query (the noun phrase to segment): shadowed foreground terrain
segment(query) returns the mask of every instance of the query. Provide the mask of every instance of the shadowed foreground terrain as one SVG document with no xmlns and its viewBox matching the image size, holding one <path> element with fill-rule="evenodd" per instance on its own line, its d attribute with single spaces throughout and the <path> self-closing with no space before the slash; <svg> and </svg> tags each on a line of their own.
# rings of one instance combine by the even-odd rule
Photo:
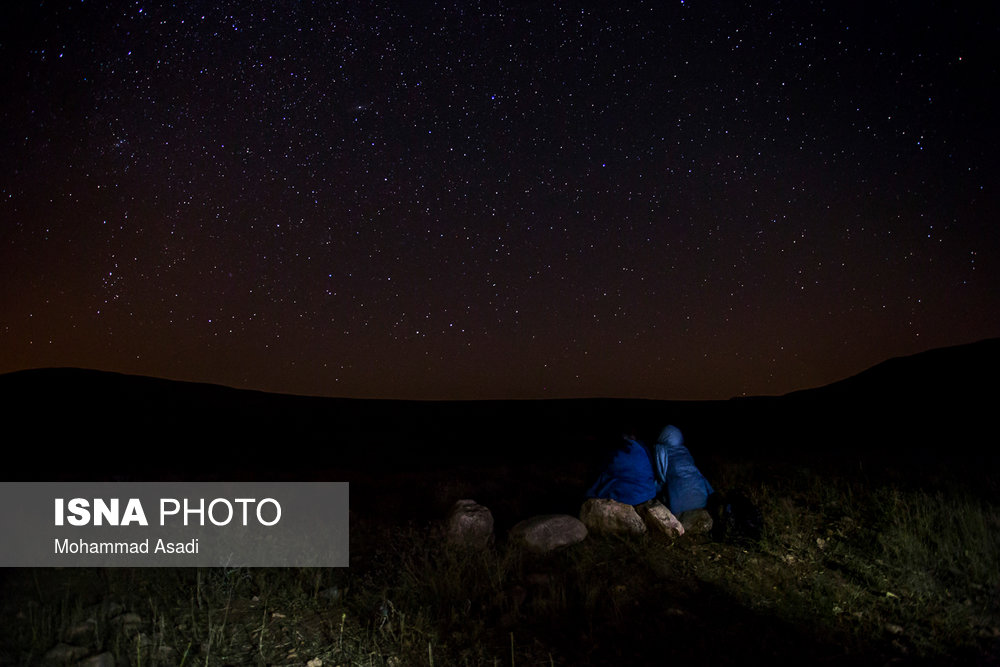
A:
<svg viewBox="0 0 1000 667">
<path fill-rule="evenodd" d="M 836 385 L 782 397 L 699 403 L 603 400 L 449 403 L 361 401 L 283 396 L 69 369 L 30 371 L 0 376 L 0 390 L 15 432 L 29 432 L 30 467 L 7 470 L 8 480 L 235 480 L 320 479 L 351 482 L 351 567 L 336 569 L 26 569 L 5 571 L 1 586 L 0 664 L 47 664 L 91 658 L 136 665 L 487 665 L 747 664 L 1000 664 L 1000 517 L 995 446 L 986 421 L 996 400 L 998 340 L 888 362 Z M 669 421 L 682 426 L 699 466 L 719 490 L 744 492 L 764 512 L 762 539 L 742 543 L 703 536 L 588 537 L 584 542 L 553 554 L 533 555 L 507 542 L 506 531 L 520 519 L 543 513 L 576 513 L 611 437 L 626 424 L 648 431 Z M 446 547 L 439 527 L 453 501 L 471 497 L 490 508 L 496 520 L 496 544 L 483 552 Z M 78 652 L 64 659 L 51 652 L 60 643 Z"/>
</svg>

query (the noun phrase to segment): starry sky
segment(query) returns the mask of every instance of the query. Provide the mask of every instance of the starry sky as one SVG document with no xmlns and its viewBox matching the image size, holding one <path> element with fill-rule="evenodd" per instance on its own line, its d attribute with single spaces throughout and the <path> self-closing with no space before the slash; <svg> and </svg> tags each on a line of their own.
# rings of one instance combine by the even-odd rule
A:
<svg viewBox="0 0 1000 667">
<path fill-rule="evenodd" d="M 782 393 L 843 379 L 888 358 L 1000 335 L 998 192 L 1000 20 L 996 3 L 856 2 L 297 2 L 112 2 L 6 2 L 0 13 L 0 373 L 35 367 L 75 366 L 281 392 L 332 396 L 434 399 L 620 397 L 699 400 Z"/>
</svg>

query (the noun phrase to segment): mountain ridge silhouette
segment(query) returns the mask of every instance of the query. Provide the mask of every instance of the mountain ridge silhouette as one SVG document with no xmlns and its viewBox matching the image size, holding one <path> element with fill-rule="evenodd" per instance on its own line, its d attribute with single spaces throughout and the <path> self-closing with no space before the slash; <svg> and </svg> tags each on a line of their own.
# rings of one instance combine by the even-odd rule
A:
<svg viewBox="0 0 1000 667">
<path fill-rule="evenodd" d="M 787 458 L 836 455 L 841 452 L 877 451 L 891 457 L 906 454 L 926 458 L 939 447 L 952 456 L 991 453 L 992 445 L 983 438 L 997 395 L 995 378 L 1000 371 L 1000 337 L 891 359 L 837 382 L 780 396 L 743 397 L 720 401 L 676 401 L 604 398 L 462 401 L 422 401 L 300 396 L 78 368 L 29 369 L 0 375 L 0 396 L 8 414 L 9 433 L 25 433 L 39 466 L 9 472 L 16 477 L 44 476 L 46 471 L 63 475 L 112 470 L 170 475 L 290 472 L 329 466 L 388 466 L 406 470 L 461 464 L 493 464 L 536 459 L 556 462 L 562 457 L 589 456 L 624 428 L 634 427 L 649 434 L 667 422 L 681 425 L 691 445 L 698 450 L 749 457 Z M 96 448 L 85 444 L 96 436 Z"/>
</svg>

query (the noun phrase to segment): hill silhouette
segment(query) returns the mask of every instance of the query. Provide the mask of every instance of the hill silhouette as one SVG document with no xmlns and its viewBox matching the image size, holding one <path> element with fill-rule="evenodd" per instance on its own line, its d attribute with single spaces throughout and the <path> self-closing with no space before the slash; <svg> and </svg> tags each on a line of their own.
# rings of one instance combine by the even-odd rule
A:
<svg viewBox="0 0 1000 667">
<path fill-rule="evenodd" d="M 693 449 L 750 458 L 818 458 L 862 454 L 919 459 L 938 456 L 995 457 L 987 432 L 987 417 L 997 400 L 996 378 L 1000 369 L 1000 338 L 888 360 L 859 374 L 827 386 L 779 396 L 693 402 L 595 398 L 527 401 L 397 401 L 296 396 L 74 368 L 34 369 L 0 375 L 0 396 L 6 409 L 10 444 L 27 452 L 29 467 L 8 470 L 8 479 L 89 478 L 139 474 L 163 478 L 296 476 L 321 468 L 351 467 L 417 470 L 430 467 L 544 461 L 595 456 L 609 437 L 630 426 L 647 433 L 670 421 L 682 426 Z"/>
<path fill-rule="evenodd" d="M 782 398 L 781 409 L 798 416 L 799 428 L 811 428 L 820 443 L 840 442 L 847 433 L 864 449 L 874 449 L 895 456 L 907 455 L 925 459 L 951 455 L 962 457 L 996 457 L 995 438 L 990 437 L 989 415 L 998 402 L 997 379 L 1000 375 L 1000 339 L 988 339 L 974 343 L 931 350 L 910 356 L 890 359 L 856 375 L 823 387 L 791 393 Z"/>
</svg>

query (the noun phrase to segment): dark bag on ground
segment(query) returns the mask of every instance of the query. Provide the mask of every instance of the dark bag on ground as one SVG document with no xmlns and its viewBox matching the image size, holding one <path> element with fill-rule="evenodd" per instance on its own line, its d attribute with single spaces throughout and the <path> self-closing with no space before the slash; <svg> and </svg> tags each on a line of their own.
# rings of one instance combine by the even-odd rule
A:
<svg viewBox="0 0 1000 667">
<path fill-rule="evenodd" d="M 755 542 L 760 539 L 763 528 L 763 517 L 760 510 L 745 493 L 739 491 L 722 493 L 717 491 L 709 499 L 708 508 L 713 518 L 713 526 L 712 535 L 715 540 L 740 543 L 747 542 Z"/>
</svg>

